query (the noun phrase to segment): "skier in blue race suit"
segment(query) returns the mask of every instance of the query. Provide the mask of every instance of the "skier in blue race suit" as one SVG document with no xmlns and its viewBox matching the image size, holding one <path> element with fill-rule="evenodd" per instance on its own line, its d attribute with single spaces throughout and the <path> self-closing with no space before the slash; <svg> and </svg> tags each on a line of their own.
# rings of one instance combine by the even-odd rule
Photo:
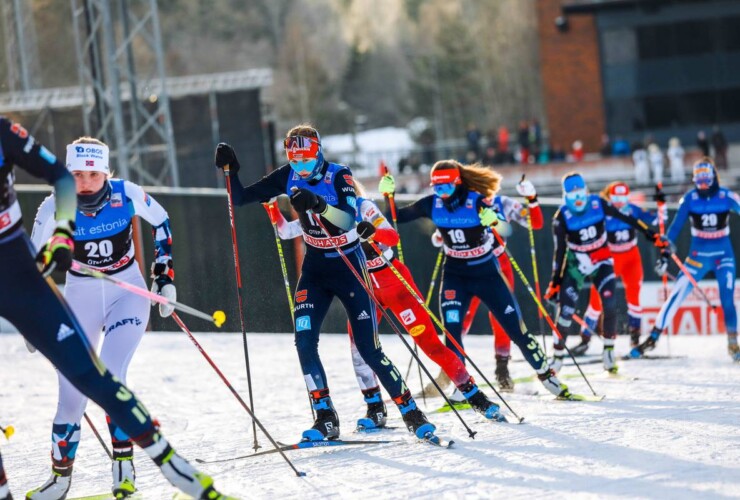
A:
<svg viewBox="0 0 740 500">
<path fill-rule="evenodd" d="M 472 298 L 477 297 L 486 305 L 538 375 L 539 380 L 553 395 L 565 397 L 569 394 L 567 387 L 559 381 L 548 365 L 546 357 L 536 339 L 527 330 L 517 301 L 501 273 L 500 266 L 494 252 L 495 241 L 491 225 L 506 238 L 512 230 L 502 214 L 498 214 L 490 201 L 499 189 L 501 177 L 497 172 L 480 165 L 463 165 L 453 159 L 436 162 L 430 173 L 432 186 L 435 194 L 423 197 L 411 205 L 399 209 L 397 215 L 398 223 L 408 222 L 421 218 L 430 218 L 442 234 L 445 257 L 439 299 L 444 325 L 454 339 L 463 346 L 462 331 L 463 318 Z M 379 189 L 384 194 L 392 194 L 396 184 L 389 174 L 382 178 Z M 451 348 L 463 361 L 463 355 L 453 344 Z"/>
<path fill-rule="evenodd" d="M 696 187 L 684 195 L 680 202 L 678 211 L 667 232 L 666 236 L 671 243 L 675 243 L 688 218 L 691 223 L 691 242 L 688 255 L 684 262 L 685 266 L 697 282 L 712 271 L 717 279 L 721 304 L 727 329 L 728 351 L 734 361 L 740 362 L 740 351 L 737 338 L 737 317 L 734 301 L 736 267 L 730 234 L 729 220 L 731 212 L 740 213 L 740 198 L 737 193 L 720 186 L 720 180 L 713 161 L 706 157 L 697 162 L 693 168 L 693 181 Z M 653 349 L 662 332 L 670 324 L 680 305 L 692 290 L 693 286 L 688 277 L 680 272 L 670 295 L 660 310 L 653 329 L 646 340 L 631 352 L 631 357 L 640 357 L 645 351 Z M 660 275 L 666 272 L 669 257 L 663 255 L 656 268 Z"/>
<path fill-rule="evenodd" d="M 306 250 L 300 277 L 295 290 L 295 342 L 303 374 L 316 414 L 314 425 L 302 435 L 307 440 L 336 439 L 339 435 L 339 420 L 331 399 L 328 383 L 318 350 L 320 328 L 334 296 L 341 301 L 349 318 L 356 346 L 362 357 L 377 375 L 381 383 L 396 403 L 409 430 L 422 439 L 435 430 L 417 406 L 399 371 L 383 352 L 377 335 L 374 303 L 339 254 L 338 248 L 346 255 L 357 273 L 364 277 L 366 272 L 365 261 L 356 224 L 357 200 L 351 171 L 347 167 L 325 161 L 318 132 L 311 125 L 297 125 L 286 134 L 284 145 L 289 162 L 250 186 L 243 187 L 237 175 L 239 164 L 232 146 L 222 143 L 217 147 L 215 163 L 219 169 L 229 165 L 229 179 L 233 201 L 237 205 L 266 201 L 281 194 L 288 194 L 301 223 Z M 318 217 L 323 227 L 313 217 Z"/>
<path fill-rule="evenodd" d="M 41 145 L 20 125 L 0 117 L 0 231 L 0 316 L 4 317 L 80 391 L 103 408 L 125 433 L 149 455 L 172 484 L 192 497 L 200 499 L 223 499 L 228 498 L 215 491 L 211 477 L 198 471 L 174 451 L 159 431 L 145 407 L 130 390 L 110 373 L 95 354 L 72 312 L 48 276 L 53 270 L 67 271 L 72 264 L 74 244 L 73 238 L 76 203 L 75 182 L 63 163 Z M 33 247 L 22 226 L 20 207 L 14 187 L 14 164 L 53 185 L 55 192 L 55 228 L 50 239 L 41 249 L 35 262 L 33 256 Z M 4 472 L 0 464 L 0 500 L 12 499 Z M 37 264 L 43 269 L 40 274 Z"/>
</svg>

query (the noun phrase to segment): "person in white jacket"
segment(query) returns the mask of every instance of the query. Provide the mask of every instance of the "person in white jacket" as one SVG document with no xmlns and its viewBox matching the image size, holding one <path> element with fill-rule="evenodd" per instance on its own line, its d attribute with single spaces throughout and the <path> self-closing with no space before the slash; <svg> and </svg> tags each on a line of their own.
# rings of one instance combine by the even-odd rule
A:
<svg viewBox="0 0 740 500">
<path fill-rule="evenodd" d="M 175 301 L 176 295 L 171 247 L 172 241 L 167 211 L 137 185 L 126 180 L 110 178 L 108 146 L 91 137 L 82 137 L 66 147 L 66 165 L 75 179 L 77 200 L 74 260 L 139 287 L 147 286 L 136 262 L 132 240 L 132 224 L 134 216 L 139 215 L 153 226 L 155 258 L 152 268 L 152 290 Z M 109 282 L 80 274 L 72 270 L 67 273 L 64 295 L 82 327 L 92 347 L 97 350 L 101 343 L 100 358 L 114 376 L 125 383 L 128 366 L 148 324 L 150 311 L 148 300 L 128 292 Z M 59 400 L 52 427 L 52 475 L 45 484 L 27 493 L 27 498 L 35 500 L 64 499 L 71 485 L 71 477 L 80 435 L 80 424 L 88 400 L 59 373 Z M 133 447 L 131 439 L 108 417 L 113 452 L 112 467 L 113 482 L 112 491 L 115 498 L 126 498 L 135 492 L 135 471 L 133 463 Z M 41 203 L 33 226 L 32 241 L 38 249 L 54 231 L 54 193 Z M 159 305 L 159 312 L 164 318 L 173 312 L 172 306 Z"/>
<path fill-rule="evenodd" d="M 681 145 L 680 140 L 676 137 L 672 137 L 669 142 L 669 147 L 667 151 L 672 183 L 681 184 L 685 181 L 685 169 L 684 164 L 685 152 Z"/>
<path fill-rule="evenodd" d="M 649 161 L 652 168 L 653 178 L 653 184 L 663 184 L 664 163 L 665 164 L 664 154 L 660 148 L 656 143 L 649 144 L 648 151 Z"/>
<path fill-rule="evenodd" d="M 635 170 L 635 182 L 640 185 L 645 185 L 649 184 L 650 180 L 649 164 L 647 151 L 645 149 L 639 142 L 633 146 L 632 158 Z"/>
</svg>

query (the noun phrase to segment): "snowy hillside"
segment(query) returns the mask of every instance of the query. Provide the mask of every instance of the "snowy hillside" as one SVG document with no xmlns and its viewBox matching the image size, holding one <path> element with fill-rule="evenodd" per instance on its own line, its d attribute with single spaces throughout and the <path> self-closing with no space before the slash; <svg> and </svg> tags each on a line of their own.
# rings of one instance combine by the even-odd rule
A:
<svg viewBox="0 0 740 500">
<path fill-rule="evenodd" d="M 403 441 L 394 444 L 287 452 L 306 478 L 297 478 L 277 454 L 201 467 L 215 476 L 220 490 L 236 495 L 261 498 L 372 498 L 385 497 L 474 498 L 638 498 L 740 498 L 740 366 L 732 365 L 726 353 L 724 336 L 672 337 L 672 354 L 689 356 L 672 360 L 622 362 L 622 374 L 639 379 L 625 382 L 602 378 L 599 363 L 583 366 L 597 391 L 608 396 L 602 403 L 555 402 L 538 384 L 518 384 L 519 389 L 539 390 L 540 395 L 515 394 L 508 396 L 511 406 L 527 419 L 523 425 L 489 423 L 469 410 L 461 413 L 478 434 L 472 441 L 452 413 L 428 414 L 442 436 L 455 439 L 455 448 L 446 451 L 416 442 L 403 428 L 397 409 L 389 407 L 390 422 L 396 429 L 365 436 L 353 434 L 354 422 L 365 410 L 354 379 L 346 335 L 323 335 L 321 349 L 345 439 L 387 439 Z M 129 382 L 161 423 L 164 432 L 185 457 L 210 459 L 248 454 L 252 443 L 250 419 L 184 334 L 147 334 L 131 365 Z M 0 444 L 12 489 L 17 498 L 45 480 L 49 471 L 49 434 L 56 401 L 56 375 L 42 356 L 28 354 L 19 335 L 0 335 L 0 424 L 16 426 L 16 436 Z M 293 443 L 312 422 L 291 335 L 249 335 L 256 413 L 277 440 Z M 109 461 L 85 423 L 70 498 L 110 491 Z M 246 381 L 241 335 L 199 335 L 204 346 L 246 400 Z M 138 486 L 146 499 L 170 499 L 173 491 L 142 452 L 137 452 Z M 466 339 L 473 359 L 493 378 L 492 337 L 478 336 Z M 385 336 L 382 340 L 388 353 L 404 373 L 409 357 L 397 338 Z M 89 412 L 99 429 L 108 435 L 100 409 L 91 407 Z M 523 362 L 513 362 L 514 378 L 532 374 Z M 572 391 L 588 393 L 583 380 L 568 378 Z M 438 398 L 427 402 L 427 411 L 441 406 Z M 617 350 L 626 352 L 628 339 L 620 338 Z M 415 392 L 420 385 L 415 372 L 409 382 Z M 261 434 L 258 439 L 264 450 L 269 444 Z M 666 354 L 664 338 L 656 353 Z M 575 373 L 574 367 L 565 367 L 562 375 Z"/>
</svg>

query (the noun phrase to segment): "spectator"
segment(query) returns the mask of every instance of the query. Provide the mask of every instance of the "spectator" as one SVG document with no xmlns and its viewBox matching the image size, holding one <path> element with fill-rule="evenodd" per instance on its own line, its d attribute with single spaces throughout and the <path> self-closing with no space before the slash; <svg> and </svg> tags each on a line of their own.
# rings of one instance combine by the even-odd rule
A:
<svg viewBox="0 0 740 500">
<path fill-rule="evenodd" d="M 704 130 L 700 130 L 697 134 L 697 145 L 701 151 L 703 156 L 707 157 L 710 156 L 710 152 L 709 143 Z"/>
<path fill-rule="evenodd" d="M 493 146 L 489 145 L 486 149 L 483 156 L 481 160 L 483 164 L 487 166 L 491 166 L 495 164 L 497 152 Z"/>
<path fill-rule="evenodd" d="M 476 159 L 480 154 L 480 144 L 481 134 L 475 123 L 470 122 L 467 127 L 466 132 L 467 145 L 468 151 L 471 151 L 475 153 Z"/>
<path fill-rule="evenodd" d="M 582 141 L 577 140 L 573 142 L 572 149 L 572 154 L 574 162 L 579 162 L 583 161 L 584 155 L 585 154 Z"/>
<path fill-rule="evenodd" d="M 642 144 L 643 143 L 635 143 L 632 148 L 633 152 L 632 157 L 635 170 L 635 180 L 638 185 L 648 185 L 650 181 L 649 165 L 647 152 Z"/>
<path fill-rule="evenodd" d="M 541 127 L 539 122 L 535 117 L 530 122 L 529 127 L 530 157 L 536 162 L 542 147 L 542 132 Z"/>
<path fill-rule="evenodd" d="M 494 127 L 490 127 L 486 133 L 486 137 L 487 145 L 488 147 L 492 147 L 496 149 L 498 149 L 498 138 L 496 129 Z"/>
<path fill-rule="evenodd" d="M 566 160 L 566 154 L 563 148 L 559 145 L 554 145 L 551 149 L 551 158 L 553 162 L 561 162 Z"/>
<path fill-rule="evenodd" d="M 612 146 L 611 141 L 608 134 L 602 134 L 601 140 L 600 155 L 603 157 L 610 157 L 612 154 Z"/>
<path fill-rule="evenodd" d="M 711 141 L 714 152 L 714 158 L 716 167 L 721 170 L 726 170 L 728 166 L 727 153 L 728 147 L 728 143 L 723 133 L 716 124 L 713 129 L 713 133 L 711 137 Z"/>
<path fill-rule="evenodd" d="M 613 143 L 612 152 L 613 156 L 629 156 L 630 152 L 630 146 L 628 141 L 621 137 L 617 137 Z"/>
<path fill-rule="evenodd" d="M 498 128 L 498 149 L 502 154 L 506 156 L 509 150 L 509 132 L 506 126 L 503 125 Z"/>
<path fill-rule="evenodd" d="M 527 164 L 529 161 L 530 144 L 529 135 L 529 127 L 526 121 L 522 120 L 519 125 L 517 136 L 517 141 L 519 146 L 520 154 L 520 160 L 522 164 Z"/>
<path fill-rule="evenodd" d="M 662 151 L 656 143 L 651 143 L 648 148 L 648 155 L 653 174 L 653 184 L 663 184 L 664 160 L 664 156 Z"/>
<path fill-rule="evenodd" d="M 669 147 L 667 151 L 667 155 L 668 157 L 672 183 L 681 184 L 685 181 L 684 161 L 685 153 L 681 145 L 680 140 L 676 137 L 674 137 L 669 140 Z"/>
</svg>

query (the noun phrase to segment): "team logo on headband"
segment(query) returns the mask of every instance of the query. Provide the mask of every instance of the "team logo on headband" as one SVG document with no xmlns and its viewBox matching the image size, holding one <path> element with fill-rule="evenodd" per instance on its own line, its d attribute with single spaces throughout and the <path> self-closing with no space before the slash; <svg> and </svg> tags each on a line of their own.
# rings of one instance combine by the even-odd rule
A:
<svg viewBox="0 0 740 500">
<path fill-rule="evenodd" d="M 284 145 L 288 159 L 295 159 L 314 158 L 318 157 L 320 146 L 319 142 L 314 138 L 299 136 L 292 136 L 285 139 Z"/>
<path fill-rule="evenodd" d="M 460 178 L 460 174 L 458 170 L 454 169 L 445 169 L 432 172 L 431 177 L 431 184 L 446 184 L 451 183 L 458 184 L 461 182 Z"/>
</svg>

